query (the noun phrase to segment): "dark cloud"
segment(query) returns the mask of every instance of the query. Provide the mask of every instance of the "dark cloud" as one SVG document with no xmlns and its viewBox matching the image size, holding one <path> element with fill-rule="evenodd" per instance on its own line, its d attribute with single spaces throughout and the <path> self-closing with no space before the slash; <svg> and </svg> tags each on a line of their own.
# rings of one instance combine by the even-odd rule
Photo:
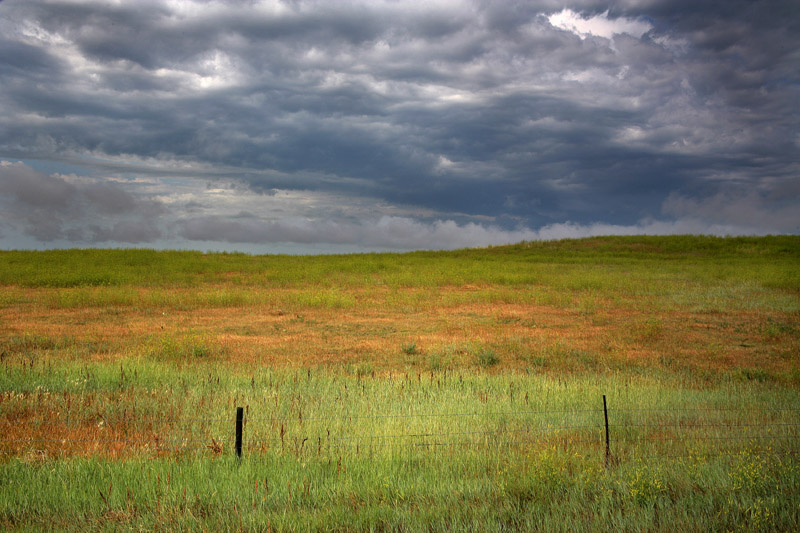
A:
<svg viewBox="0 0 800 533">
<path fill-rule="evenodd" d="M 684 220 L 696 210 L 709 229 L 750 227 L 742 220 L 712 220 L 713 212 L 736 212 L 742 201 L 753 207 L 753 231 L 794 231 L 790 210 L 800 210 L 798 197 L 779 193 L 798 179 L 797 153 L 800 149 L 800 8 L 795 1 L 695 2 L 686 0 L 627 2 L 4 2 L 0 19 L 0 157 L 83 164 L 88 173 L 235 181 L 253 194 L 311 191 L 425 214 L 426 220 L 457 220 L 461 231 L 477 219 L 516 232 L 517 228 L 559 227 L 568 222 L 584 227 L 641 227 L 642 219 Z M 4 183 L 8 194 L 36 209 L 60 200 L 57 222 L 33 214 L 12 216 L 39 239 L 66 238 L 67 228 L 87 240 L 143 242 L 159 236 L 159 228 L 113 217 L 157 219 L 162 207 L 131 194 L 123 186 L 99 181 L 91 189 L 35 173 Z M 297 242 L 318 242 L 306 230 L 259 211 L 252 219 L 230 218 L 236 207 L 175 198 L 173 217 L 184 238 L 267 242 L 273 233 Z M 83 227 L 67 206 L 84 205 L 99 217 L 109 217 L 103 224 Z M 341 220 L 368 241 L 370 234 L 356 231 L 362 222 Z M 771 211 L 788 214 L 781 219 L 756 216 Z M 334 243 L 337 232 L 323 232 Z M 330 210 L 314 216 L 326 221 Z"/>
<path fill-rule="evenodd" d="M 60 62 L 45 50 L 35 46 L 5 38 L 0 38 L 0 73 L 6 81 L 11 81 L 17 78 L 29 79 L 35 77 L 41 78 L 57 75 L 60 69 Z"/>
</svg>

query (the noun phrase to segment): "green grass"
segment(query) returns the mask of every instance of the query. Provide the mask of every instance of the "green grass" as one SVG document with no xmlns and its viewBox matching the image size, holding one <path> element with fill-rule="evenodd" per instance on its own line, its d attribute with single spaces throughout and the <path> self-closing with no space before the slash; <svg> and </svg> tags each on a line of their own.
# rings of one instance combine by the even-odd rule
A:
<svg viewBox="0 0 800 533">
<path fill-rule="evenodd" d="M 695 312 L 771 310 L 789 313 L 800 313 L 800 238 L 790 236 L 751 238 L 682 237 L 609 237 L 570 241 L 527 243 L 511 246 L 449 252 L 428 252 L 301 257 L 136 250 L 63 250 L 40 252 L 0 251 L 0 308 L 32 303 L 57 308 L 115 307 L 189 309 L 270 305 L 291 310 L 305 308 L 349 309 L 374 303 L 413 312 L 440 305 L 515 303 L 593 310 L 604 297 L 636 310 L 690 310 Z M 364 291 L 381 301 L 363 301 L 352 291 Z M 44 288 L 31 300 L 23 288 Z M 443 288 L 469 286 L 471 290 L 442 292 Z M 277 293 L 272 289 L 295 289 Z"/>
<path fill-rule="evenodd" d="M 661 464 L 633 463 L 610 471 L 598 465 L 551 450 L 535 450 L 519 460 L 504 460 L 496 454 L 477 454 L 457 462 L 442 458 L 417 461 L 413 456 L 392 460 L 371 457 L 314 459 L 301 463 L 294 458 L 276 456 L 236 459 L 133 460 L 126 462 L 71 460 L 52 465 L 10 464 L 1 473 L 4 486 L 24 485 L 48 512 L 33 516 L 25 510 L 26 502 L 4 506 L 1 516 L 7 526 L 24 523 L 44 529 L 166 529 L 265 530 L 376 529 L 490 531 L 543 529 L 556 531 L 657 529 L 672 530 L 792 530 L 797 528 L 797 504 L 783 494 L 798 494 L 798 463 L 793 461 L 772 461 L 755 454 L 742 454 L 725 463 L 711 464 L 690 460 Z"/>
<path fill-rule="evenodd" d="M 729 238 L 679 237 L 608 237 L 445 252 L 308 257 L 131 250 L 76 250 L 0 253 L 0 530 L 302 530 L 507 531 L 512 530 L 787 531 L 800 529 L 800 426 L 800 237 Z M 233 457 L 233 420 L 236 406 L 246 407 L 244 458 Z M 604 394 L 608 402 L 612 457 L 606 463 L 602 407 Z"/>
<path fill-rule="evenodd" d="M 28 409 L 72 420 L 90 419 L 109 428 L 126 419 L 131 440 L 145 419 L 164 447 L 184 450 L 161 458 L 155 446 L 142 448 L 125 460 L 22 453 L 0 463 L 0 523 L 7 527 L 90 529 L 212 528 L 217 529 L 310 528 L 491 530 L 544 528 L 562 530 L 621 528 L 670 529 L 682 525 L 692 529 L 796 529 L 800 515 L 794 496 L 800 488 L 800 463 L 795 455 L 782 455 L 796 449 L 797 430 L 792 439 L 717 441 L 742 433 L 763 435 L 753 424 L 779 431 L 796 421 L 796 413 L 776 409 L 800 408 L 800 393 L 753 381 L 691 381 L 671 376 L 589 376 L 565 380 L 555 377 L 455 372 L 377 378 L 318 370 L 220 369 L 203 362 L 189 366 L 144 360 L 119 369 L 104 365 L 5 366 L 3 389 L 3 413 L 13 419 Z M 232 458 L 234 406 L 247 405 L 244 460 Z M 614 464 L 605 466 L 602 427 L 602 394 L 608 397 Z M 688 438 L 684 441 L 648 441 L 648 424 L 669 427 Z M 223 444 L 221 456 L 209 449 L 213 441 Z"/>
<path fill-rule="evenodd" d="M 148 250 L 57 250 L 41 252 L 0 251 L 0 285 L 59 288 L 124 286 L 128 285 L 190 287 L 198 284 L 230 283 L 234 285 L 295 286 L 305 288 L 318 285 L 336 288 L 370 285 L 384 285 L 390 287 L 458 286 L 466 284 L 527 285 L 544 285 L 557 290 L 658 290 L 659 285 L 667 289 L 675 278 L 706 285 L 722 285 L 749 282 L 768 288 L 797 290 L 800 286 L 800 273 L 790 266 L 800 261 L 800 238 L 793 236 L 723 238 L 694 236 L 672 237 L 606 237 L 589 239 L 526 243 L 510 246 L 448 252 L 418 252 L 402 254 L 374 254 L 302 257 L 189 252 L 159 252 Z M 623 274 L 636 272 L 642 278 L 633 287 Z"/>
</svg>

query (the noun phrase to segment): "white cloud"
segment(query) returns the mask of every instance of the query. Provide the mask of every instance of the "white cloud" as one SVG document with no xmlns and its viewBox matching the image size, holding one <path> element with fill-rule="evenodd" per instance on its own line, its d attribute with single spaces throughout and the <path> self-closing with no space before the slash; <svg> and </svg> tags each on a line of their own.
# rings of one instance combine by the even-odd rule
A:
<svg viewBox="0 0 800 533">
<path fill-rule="evenodd" d="M 584 39 L 590 36 L 597 36 L 612 40 L 615 35 L 627 34 L 639 39 L 653 27 L 650 23 L 640 20 L 622 17 L 612 19 L 608 19 L 608 10 L 601 14 L 590 17 L 585 17 L 565 7 L 562 11 L 549 16 L 548 20 L 553 26 L 573 33 Z"/>
</svg>

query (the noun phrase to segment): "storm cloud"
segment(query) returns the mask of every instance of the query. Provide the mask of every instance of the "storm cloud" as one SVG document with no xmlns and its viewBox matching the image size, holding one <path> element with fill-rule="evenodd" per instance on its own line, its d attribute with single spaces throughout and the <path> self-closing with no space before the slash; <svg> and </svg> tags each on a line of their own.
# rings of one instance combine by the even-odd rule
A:
<svg viewBox="0 0 800 533">
<path fill-rule="evenodd" d="M 800 229 L 800 120 L 800 7 L 793 1 L 688 2 L 684 0 L 602 2 L 358 1 L 154 1 L 130 3 L 7 0 L 0 4 L 0 144 L 3 235 L 18 234 L 17 242 L 171 243 L 178 247 L 207 242 L 260 244 L 295 243 L 308 252 L 321 243 L 402 249 L 476 246 L 528 239 L 610 233 L 797 233 Z"/>
</svg>

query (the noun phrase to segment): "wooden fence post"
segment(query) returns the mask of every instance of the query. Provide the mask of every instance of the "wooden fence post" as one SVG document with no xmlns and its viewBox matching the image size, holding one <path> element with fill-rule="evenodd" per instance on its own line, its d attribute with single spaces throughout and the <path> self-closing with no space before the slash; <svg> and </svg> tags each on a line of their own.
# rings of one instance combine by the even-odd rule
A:
<svg viewBox="0 0 800 533">
<path fill-rule="evenodd" d="M 609 465 L 610 457 L 609 425 L 608 420 L 607 406 L 606 395 L 603 395 L 603 405 L 605 425 L 605 442 L 606 446 L 605 463 L 607 467 Z"/>
<path fill-rule="evenodd" d="M 236 411 L 235 434 L 235 452 L 237 457 L 241 459 L 242 451 L 242 437 L 243 415 L 243 408 L 238 406 Z"/>
</svg>

